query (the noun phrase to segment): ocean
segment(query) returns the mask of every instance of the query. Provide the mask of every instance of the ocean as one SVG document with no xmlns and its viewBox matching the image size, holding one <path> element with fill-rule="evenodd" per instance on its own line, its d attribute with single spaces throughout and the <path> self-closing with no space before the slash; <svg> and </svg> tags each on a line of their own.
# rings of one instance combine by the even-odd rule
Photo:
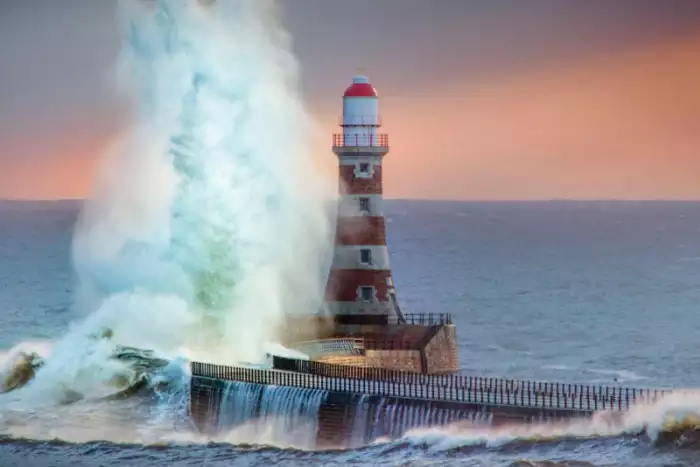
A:
<svg viewBox="0 0 700 467">
<path fill-rule="evenodd" d="M 696 331 L 700 326 L 700 202 L 460 202 L 387 200 L 386 204 L 389 250 L 399 300 L 404 312 L 451 313 L 458 330 L 461 372 L 472 375 L 655 387 L 700 387 L 700 355 Z M 49 397 L 41 404 L 24 407 L 10 393 L 0 396 L 0 466 L 128 466 L 339 465 L 411 466 L 436 465 L 485 466 L 700 466 L 698 447 L 692 442 L 664 444 L 620 430 L 606 430 L 595 424 L 572 432 L 551 433 L 546 437 L 523 430 L 509 432 L 440 430 L 412 432 L 398 440 L 386 440 L 356 449 L 324 452 L 286 447 L 232 434 L 211 441 L 194 432 L 186 417 L 186 398 L 176 390 L 147 392 L 133 397 L 55 401 Z M 74 310 L 76 279 L 71 262 L 71 242 L 80 202 L 0 202 L 0 366 L 19 348 L 44 352 L 68 331 L 72 322 L 84 319 Z M 649 408 L 635 415 L 644 425 L 660 427 L 669 415 L 700 411 L 700 396 L 675 406 Z M 71 381 L 80 383 L 82 362 L 75 362 Z M 55 386 L 67 383 L 56 377 Z"/>
</svg>

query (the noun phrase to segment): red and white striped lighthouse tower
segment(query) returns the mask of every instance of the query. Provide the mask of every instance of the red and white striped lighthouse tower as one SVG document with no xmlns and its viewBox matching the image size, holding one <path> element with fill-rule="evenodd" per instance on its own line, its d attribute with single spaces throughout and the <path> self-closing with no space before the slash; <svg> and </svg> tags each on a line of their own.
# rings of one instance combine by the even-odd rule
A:
<svg viewBox="0 0 700 467">
<path fill-rule="evenodd" d="M 388 135 L 378 133 L 381 125 L 377 93 L 366 76 L 358 75 L 353 78 L 352 83 L 346 90 L 343 97 L 341 133 L 333 135 L 333 151 L 339 159 L 340 184 L 334 256 L 325 295 L 326 310 L 334 316 L 338 324 L 380 324 L 405 322 L 399 308 L 391 272 L 386 242 L 386 228 L 383 210 L 382 187 L 382 159 L 388 152 Z"/>
</svg>

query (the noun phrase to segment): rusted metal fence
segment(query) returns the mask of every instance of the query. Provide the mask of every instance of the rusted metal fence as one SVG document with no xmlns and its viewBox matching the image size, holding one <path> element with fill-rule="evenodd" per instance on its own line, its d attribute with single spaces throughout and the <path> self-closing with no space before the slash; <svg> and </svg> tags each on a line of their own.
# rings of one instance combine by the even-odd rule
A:
<svg viewBox="0 0 700 467">
<path fill-rule="evenodd" d="M 625 411 L 635 404 L 643 401 L 653 402 L 669 391 L 658 389 L 646 389 L 502 379 L 466 376 L 429 376 L 421 374 L 379 369 L 326 364 L 318 362 L 287 359 L 284 365 L 278 356 L 277 365 L 284 368 L 270 370 L 218 365 L 196 362 L 191 363 L 192 376 L 260 384 L 267 384 L 392 397 L 401 397 L 460 403 L 592 412 L 602 410 Z"/>
</svg>

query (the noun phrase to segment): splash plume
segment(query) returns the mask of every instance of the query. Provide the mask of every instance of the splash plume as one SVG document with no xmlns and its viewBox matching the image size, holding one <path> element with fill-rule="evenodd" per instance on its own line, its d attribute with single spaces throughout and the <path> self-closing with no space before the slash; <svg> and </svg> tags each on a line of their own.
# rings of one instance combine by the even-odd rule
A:
<svg viewBox="0 0 700 467">
<path fill-rule="evenodd" d="M 115 344 L 183 354 L 218 362 L 258 361 L 267 345 L 277 342 L 286 315 L 313 312 L 320 308 L 323 254 L 327 245 L 326 196 L 308 146 L 313 126 L 297 91 L 297 66 L 272 1 L 244 0 L 221 2 L 192 2 L 188 0 L 160 0 L 156 2 L 126 1 L 120 5 L 124 39 L 118 70 L 120 88 L 134 103 L 133 125 L 112 148 L 97 178 L 93 197 L 86 205 L 74 235 L 74 264 L 80 283 L 76 304 L 90 314 L 55 346 L 45 368 L 36 376 L 86 377 L 86 373 L 104 379 L 113 378 L 114 370 L 95 372 Z M 89 344 L 91 338 L 108 328 L 109 344 Z"/>
</svg>

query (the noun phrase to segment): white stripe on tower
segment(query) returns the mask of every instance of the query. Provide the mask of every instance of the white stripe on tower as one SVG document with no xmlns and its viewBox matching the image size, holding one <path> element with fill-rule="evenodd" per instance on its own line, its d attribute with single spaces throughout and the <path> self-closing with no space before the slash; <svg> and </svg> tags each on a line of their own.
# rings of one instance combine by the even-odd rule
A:
<svg viewBox="0 0 700 467">
<path fill-rule="evenodd" d="M 397 320 L 402 320 L 392 279 L 386 242 L 386 230 L 382 202 L 382 158 L 388 151 L 387 136 L 378 133 L 380 125 L 377 93 L 364 76 L 356 76 L 343 97 L 343 108 L 342 133 L 334 135 L 333 151 L 339 158 L 339 198 L 334 257 L 325 294 L 326 306 L 329 312 L 335 315 L 353 315 L 349 318 L 345 316 L 346 322 L 363 323 L 363 316 L 367 317 L 366 322 L 370 322 L 370 316 L 383 315 Z"/>
</svg>

